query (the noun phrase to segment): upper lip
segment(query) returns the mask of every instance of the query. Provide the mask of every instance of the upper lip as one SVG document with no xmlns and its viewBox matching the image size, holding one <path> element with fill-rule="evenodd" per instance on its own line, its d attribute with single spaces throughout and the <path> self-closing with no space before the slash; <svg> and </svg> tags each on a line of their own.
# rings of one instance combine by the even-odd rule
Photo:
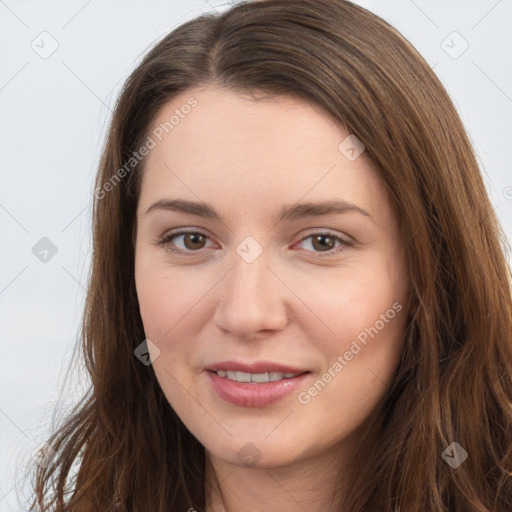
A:
<svg viewBox="0 0 512 512">
<path fill-rule="evenodd" d="M 207 367 L 206 370 L 215 371 L 221 370 L 226 371 L 230 370 L 233 371 L 237 371 L 254 374 L 260 374 L 268 372 L 276 372 L 285 374 L 288 373 L 299 374 L 307 372 L 308 370 L 301 369 L 269 361 L 259 361 L 247 364 L 235 361 L 222 361 L 224 362 L 215 363 Z"/>
</svg>

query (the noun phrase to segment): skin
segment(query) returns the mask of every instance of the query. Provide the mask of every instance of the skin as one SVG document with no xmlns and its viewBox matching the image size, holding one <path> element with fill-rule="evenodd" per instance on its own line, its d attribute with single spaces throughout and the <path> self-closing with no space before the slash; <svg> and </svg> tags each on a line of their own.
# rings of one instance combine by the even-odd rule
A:
<svg viewBox="0 0 512 512">
<path fill-rule="evenodd" d="M 365 423 L 388 388 L 400 360 L 406 321 L 405 303 L 409 288 L 402 241 L 388 196 L 366 151 L 352 162 L 337 148 L 349 133 L 319 107 L 291 97 L 257 98 L 213 86 L 188 90 L 161 108 L 151 128 L 163 123 L 192 96 L 199 103 L 147 155 L 137 213 L 135 280 L 146 337 L 161 350 L 152 365 L 165 396 L 187 427 L 206 449 L 208 479 L 218 476 L 228 511 L 313 511 L 340 510 L 330 499 L 335 487 L 336 470 L 348 471 L 353 463 L 350 458 Z M 234 359 L 245 362 L 267 359 L 311 371 L 303 387 L 281 401 L 266 407 L 239 407 L 222 400 L 211 387 L 205 367 L 212 363 Z M 306 391 L 350 348 L 353 341 L 397 303 L 403 306 L 367 343 L 308 404 L 299 403 L 298 394 Z M 278 222 L 272 219 L 283 205 L 341 199 L 367 211 L 368 216 L 354 211 Z M 222 221 L 157 208 L 145 213 L 158 200 L 177 198 L 207 203 L 222 217 Z M 254 262 L 248 264 L 235 250 L 250 235 L 264 250 Z M 249 442 L 256 446 L 260 457 L 254 466 L 246 466 L 236 454 Z M 162 246 L 157 243 L 180 228 L 201 231 L 207 238 L 180 236 Z M 327 231 L 351 244 L 331 240 L 316 242 L 313 235 Z M 207 512 L 225 510 L 216 494 L 211 495 Z M 170 245 L 189 253 L 181 255 L 170 252 Z"/>
</svg>

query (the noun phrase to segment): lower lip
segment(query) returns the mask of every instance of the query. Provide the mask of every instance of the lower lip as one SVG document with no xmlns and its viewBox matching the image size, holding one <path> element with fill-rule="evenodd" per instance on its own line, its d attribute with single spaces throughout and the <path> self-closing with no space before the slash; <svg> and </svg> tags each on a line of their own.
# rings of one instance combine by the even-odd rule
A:
<svg viewBox="0 0 512 512">
<path fill-rule="evenodd" d="M 244 407 L 261 407 L 272 404 L 283 399 L 299 388 L 309 374 L 307 373 L 291 378 L 278 381 L 263 383 L 240 383 L 218 375 L 212 371 L 207 371 L 210 382 L 213 388 L 222 399 L 234 405 Z"/>
</svg>

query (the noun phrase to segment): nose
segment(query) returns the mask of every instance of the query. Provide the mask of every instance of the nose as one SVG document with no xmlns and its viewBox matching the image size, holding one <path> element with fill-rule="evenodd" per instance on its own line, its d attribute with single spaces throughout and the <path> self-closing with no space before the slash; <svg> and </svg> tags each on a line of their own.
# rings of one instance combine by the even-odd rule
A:
<svg viewBox="0 0 512 512">
<path fill-rule="evenodd" d="M 269 264 L 264 252 L 254 262 L 248 263 L 235 254 L 233 260 L 233 267 L 224 278 L 217 292 L 219 297 L 214 316 L 214 322 L 219 329 L 229 332 L 236 338 L 250 340 L 263 331 L 278 331 L 283 329 L 288 321 L 288 303 L 293 295 Z"/>
</svg>

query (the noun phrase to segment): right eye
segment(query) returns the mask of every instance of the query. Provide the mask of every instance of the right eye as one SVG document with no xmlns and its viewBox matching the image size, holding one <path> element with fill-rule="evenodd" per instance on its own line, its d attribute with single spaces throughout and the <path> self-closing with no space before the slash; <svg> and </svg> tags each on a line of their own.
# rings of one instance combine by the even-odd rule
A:
<svg viewBox="0 0 512 512">
<path fill-rule="evenodd" d="M 179 254 L 190 255 L 190 253 L 195 253 L 204 248 L 204 244 L 209 238 L 207 235 L 199 231 L 181 231 L 164 235 L 158 243 L 160 245 L 166 249 Z M 175 246 L 175 240 L 181 237 L 185 237 L 182 240 L 184 246 L 180 248 Z"/>
</svg>

